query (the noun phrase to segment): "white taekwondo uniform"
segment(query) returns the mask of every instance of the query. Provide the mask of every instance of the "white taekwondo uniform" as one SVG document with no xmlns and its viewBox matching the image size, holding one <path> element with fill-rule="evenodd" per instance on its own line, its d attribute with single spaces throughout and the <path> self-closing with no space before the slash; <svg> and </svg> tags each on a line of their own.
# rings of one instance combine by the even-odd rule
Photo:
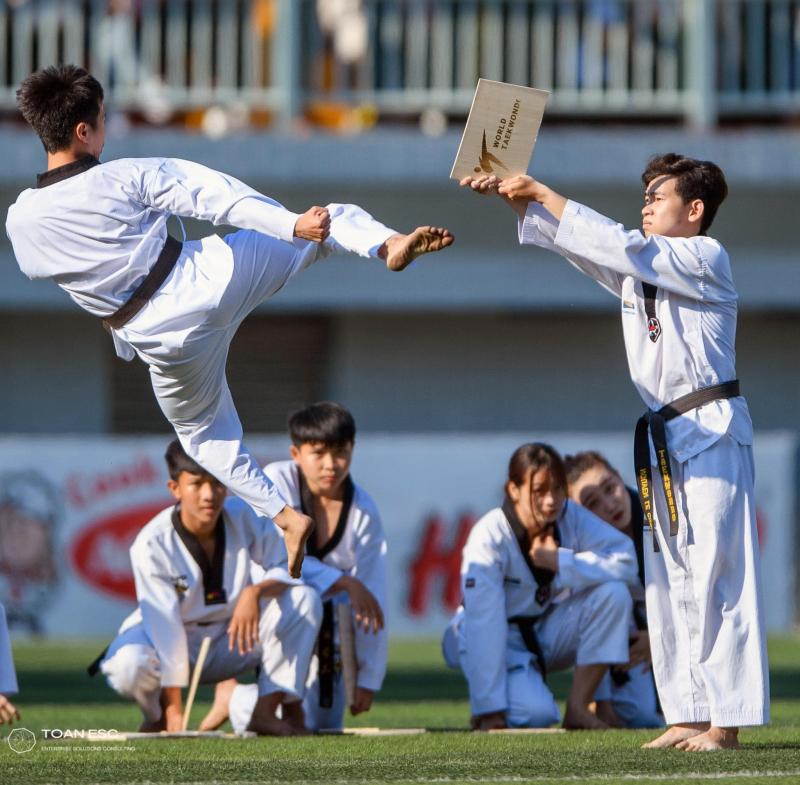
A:
<svg viewBox="0 0 800 785">
<path fill-rule="evenodd" d="M 344 574 L 359 579 L 375 597 L 386 615 L 386 561 L 387 547 L 379 512 L 373 500 L 363 489 L 348 478 L 342 510 L 334 532 L 322 550 L 316 547 L 312 537 L 308 547 L 306 562 L 315 573 L 315 584 L 323 593 Z M 309 729 L 333 729 L 342 727 L 346 705 L 338 642 L 338 627 L 333 605 L 348 600 L 345 592 L 325 598 L 325 608 L 319 646 L 310 666 L 304 705 L 306 724 Z M 376 692 L 380 690 L 385 676 L 388 652 L 388 631 L 386 626 L 376 634 L 356 628 L 355 643 L 358 670 L 357 686 Z M 310 493 L 297 465 L 292 461 L 280 461 L 265 466 L 265 472 L 291 506 L 310 514 L 313 510 Z M 230 704 L 230 718 L 235 731 L 245 730 L 257 698 L 253 685 L 239 685 L 234 691 Z M 320 656 L 326 645 L 325 636 L 330 636 L 332 645 L 329 657 Z M 320 561 L 327 570 L 324 576 L 317 572 Z M 333 671 L 327 678 L 321 673 Z M 305 580 L 307 569 L 304 565 L 303 576 Z"/>
<path fill-rule="evenodd" d="M 161 409 L 174 428 L 187 454 L 263 515 L 273 517 L 286 505 L 242 443 L 242 427 L 226 381 L 225 366 L 229 345 L 241 322 L 255 307 L 281 289 L 292 276 L 333 252 L 350 252 L 371 257 L 393 232 L 354 205 L 328 204 L 331 217 L 330 238 L 322 245 L 292 238 L 298 216 L 232 177 L 184 160 L 158 158 L 117 160 L 101 164 L 89 156 L 39 176 L 39 187 L 23 191 L 8 212 L 6 227 L 20 269 L 31 279 L 53 279 L 78 305 L 97 317 L 109 317 L 124 304 L 154 264 L 167 240 L 167 220 L 173 215 L 240 227 L 243 231 L 184 242 L 177 263 L 156 293 L 127 324 L 111 331 L 118 356 L 130 361 L 136 353 L 149 367 L 152 384 Z M 269 362 L 269 347 L 264 347 L 265 363 Z"/>
<path fill-rule="evenodd" d="M 271 521 L 260 517 L 242 501 L 233 497 L 225 502 L 216 531 L 216 549 L 212 564 L 197 540 L 180 523 L 178 506 L 165 509 L 141 529 L 130 550 L 139 607 L 125 619 L 99 666 L 113 689 L 137 702 L 148 720 L 155 721 L 161 717 L 159 698 L 161 687 L 186 686 L 203 637 L 211 637 L 211 645 L 201 675 L 202 683 L 214 683 L 260 667 L 257 692 L 262 695 L 285 691 L 289 702 L 302 699 L 307 673 L 323 612 L 317 590 L 289 577 L 282 538 Z M 227 628 L 241 591 L 248 585 L 274 579 L 288 586 L 278 598 L 262 600 L 257 647 L 244 655 L 228 649 Z M 313 585 L 314 565 L 308 566 L 307 579 Z"/>
<path fill-rule="evenodd" d="M 670 535 L 670 513 L 658 473 L 654 474 L 655 537 L 645 532 L 647 607 L 654 672 L 667 723 L 706 722 L 722 727 L 764 724 L 769 721 L 768 674 L 753 486 L 752 425 L 744 397 L 711 401 L 665 423 L 678 529 L 676 536 Z M 632 231 L 584 206 L 568 200 L 560 222 L 538 203 L 531 203 L 519 227 L 519 242 L 553 249 L 620 299 L 624 339 L 632 380 L 648 408 L 653 412 L 686 394 L 735 379 L 735 340 L 737 299 L 728 256 L 721 244 L 710 237 L 672 238 Z M 652 305 L 645 300 L 645 286 L 658 287 Z M 657 330 L 649 331 L 648 307 L 654 308 Z M 651 465 L 658 467 L 651 445 Z"/>
<path fill-rule="evenodd" d="M 559 720 L 559 712 L 541 669 L 557 670 L 579 665 L 627 663 L 629 624 L 632 603 L 628 585 L 636 580 L 636 561 L 632 540 L 581 506 L 567 500 L 557 520 L 554 535 L 559 543 L 557 573 L 534 567 L 528 555 L 529 539 L 508 501 L 502 507 L 491 510 L 474 525 L 463 551 L 461 570 L 463 603 L 444 635 L 443 652 L 449 665 L 462 668 L 469 685 L 470 705 L 473 716 L 504 711 L 509 727 L 545 727 Z M 524 632 L 525 625 L 533 633 L 532 638 Z"/>
<path fill-rule="evenodd" d="M 18 686 L 12 654 L 11 644 L 4 606 L 0 603 L 0 694 L 7 696 L 18 693 Z"/>
</svg>

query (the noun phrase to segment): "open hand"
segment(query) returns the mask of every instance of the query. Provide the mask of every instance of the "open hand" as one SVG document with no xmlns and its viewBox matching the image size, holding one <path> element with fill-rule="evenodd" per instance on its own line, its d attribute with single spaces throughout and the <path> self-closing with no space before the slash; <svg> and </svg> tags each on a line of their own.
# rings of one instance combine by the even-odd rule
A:
<svg viewBox="0 0 800 785">
<path fill-rule="evenodd" d="M 496 194 L 501 181 L 496 175 L 482 175 L 477 177 L 468 176 L 461 179 L 459 183 L 460 187 L 469 187 L 473 190 L 483 195 Z"/>
<path fill-rule="evenodd" d="M 15 719 L 20 720 L 21 719 L 18 709 L 4 696 L 0 694 L 0 725 L 5 723 L 12 724 Z"/>
<path fill-rule="evenodd" d="M 328 238 L 330 230 L 330 216 L 327 209 L 319 206 L 313 206 L 299 217 L 294 228 L 294 236 L 299 238 L 317 243 L 322 242 Z"/>
<path fill-rule="evenodd" d="M 357 627 L 361 627 L 365 633 L 371 630 L 375 634 L 384 627 L 384 616 L 379 602 L 375 597 L 360 580 L 347 576 L 344 587 L 349 597 Z"/>
<path fill-rule="evenodd" d="M 648 670 L 652 663 L 652 659 L 649 641 L 649 633 L 645 630 L 640 630 L 632 634 L 629 651 L 629 662 L 621 666 L 624 670 L 628 670 L 643 662 Z"/>
<path fill-rule="evenodd" d="M 252 651 L 258 641 L 259 611 L 259 590 L 255 585 L 245 586 L 240 594 L 234 609 L 232 617 L 227 629 L 229 648 L 231 652 L 237 645 L 240 656 Z"/>
</svg>

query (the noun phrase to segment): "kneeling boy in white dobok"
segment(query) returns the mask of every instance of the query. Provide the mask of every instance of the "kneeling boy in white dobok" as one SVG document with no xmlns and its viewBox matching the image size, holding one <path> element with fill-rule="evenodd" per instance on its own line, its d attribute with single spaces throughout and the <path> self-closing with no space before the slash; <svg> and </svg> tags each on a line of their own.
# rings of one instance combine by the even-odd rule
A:
<svg viewBox="0 0 800 785">
<path fill-rule="evenodd" d="M 331 253 L 348 253 L 383 259 L 391 270 L 402 270 L 418 255 L 448 247 L 454 240 L 447 230 L 426 225 L 404 236 L 378 222 L 358 206 L 343 204 L 313 207 L 301 216 L 227 175 L 188 161 L 163 158 L 124 159 L 100 163 L 105 137 L 102 86 L 82 68 L 53 65 L 26 78 L 17 94 L 22 114 L 39 135 L 47 151 L 47 171 L 37 178 L 37 187 L 24 190 L 9 209 L 6 227 L 20 269 L 31 279 L 53 279 L 80 307 L 102 320 L 112 335 L 118 356 L 130 361 L 136 354 L 148 367 L 156 399 L 187 453 L 211 475 L 284 530 L 291 575 L 299 576 L 304 544 L 313 522 L 289 508 L 243 444 L 242 426 L 227 383 L 225 369 L 229 345 L 243 320 L 255 307 L 278 292 L 295 275 Z M 170 216 L 189 217 L 241 228 L 239 232 L 181 243 L 167 235 Z M 264 345 L 264 360 L 269 363 L 269 345 Z"/>
<path fill-rule="evenodd" d="M 641 231 L 632 231 L 583 205 L 570 201 L 531 177 L 463 179 L 462 184 L 479 191 L 500 193 L 518 215 L 519 241 L 555 251 L 620 299 L 623 333 L 631 377 L 648 409 L 637 424 L 634 450 L 640 496 L 649 528 L 645 543 L 647 608 L 656 683 L 666 722 L 673 726 L 647 746 L 702 750 L 738 747 L 738 726 L 766 724 L 769 720 L 768 669 L 754 498 L 753 430 L 747 404 L 741 395 L 734 365 L 738 298 L 727 253 L 719 242 L 705 235 L 728 191 L 724 176 L 717 165 L 672 153 L 651 158 L 641 178 L 645 188 Z"/>
<path fill-rule="evenodd" d="M 604 729 L 610 727 L 589 710 L 589 704 L 609 665 L 627 662 L 631 600 L 628 584 L 636 580 L 635 554 L 631 540 L 579 505 L 566 500 L 566 481 L 562 459 L 551 446 L 533 443 L 520 446 L 510 460 L 504 505 L 489 512 L 474 525 L 464 549 L 461 566 L 463 603 L 445 635 L 443 649 L 449 664 L 461 667 L 468 681 L 473 729 L 482 730 L 509 727 L 546 727 L 559 720 L 559 710 L 545 682 L 546 672 L 576 666 L 563 724 L 567 728 Z"/>
<path fill-rule="evenodd" d="M 318 574 L 316 584 L 324 595 L 323 620 L 316 649 L 309 672 L 304 708 L 308 729 L 337 729 L 343 726 L 346 699 L 342 670 L 336 604 L 349 600 L 354 615 L 357 670 L 354 701 L 349 708 L 353 716 L 370 710 L 375 692 L 380 691 L 386 671 L 388 639 L 383 610 L 386 600 L 386 542 L 379 513 L 373 499 L 351 479 L 350 472 L 356 429 L 352 414 L 336 403 L 322 402 L 293 413 L 289 420 L 292 460 L 272 463 L 264 471 L 291 505 L 312 516 L 318 525 L 308 543 L 304 574 L 321 563 L 328 572 Z M 230 719 L 235 731 L 246 727 L 257 698 L 254 685 L 237 685 L 230 698 Z"/>
<path fill-rule="evenodd" d="M 304 732 L 301 704 L 308 667 L 321 620 L 321 604 L 316 590 L 289 577 L 281 538 L 274 526 L 239 499 L 225 500 L 225 487 L 190 459 L 176 439 L 169 446 L 166 456 L 170 477 L 168 486 L 178 502 L 145 525 L 130 550 L 139 606 L 124 622 L 99 665 L 113 690 L 137 701 L 144 715 L 143 731 L 180 730 L 182 718 L 181 689 L 186 686 L 203 637 L 209 636 L 212 643 L 201 674 L 201 682 L 216 682 L 259 667 L 258 700 L 248 728 L 261 734 L 288 735 Z"/>
</svg>

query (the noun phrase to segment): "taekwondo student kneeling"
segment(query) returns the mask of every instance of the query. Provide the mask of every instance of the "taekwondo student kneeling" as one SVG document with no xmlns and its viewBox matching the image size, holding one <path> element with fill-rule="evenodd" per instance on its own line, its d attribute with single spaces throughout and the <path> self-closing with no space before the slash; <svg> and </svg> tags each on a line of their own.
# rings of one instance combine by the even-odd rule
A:
<svg viewBox="0 0 800 785">
<path fill-rule="evenodd" d="M 639 490 L 649 529 L 645 536 L 647 610 L 654 672 L 665 719 L 672 727 L 646 746 L 704 750 L 738 747 L 738 726 L 766 724 L 769 720 L 768 670 L 754 498 L 753 430 L 747 404 L 740 392 L 735 369 L 735 340 L 738 298 L 728 255 L 720 243 L 706 235 L 728 190 L 723 173 L 715 164 L 671 153 L 651 158 L 643 174 L 642 230 L 627 230 L 619 223 L 564 197 L 527 175 L 500 181 L 495 177 L 465 178 L 460 184 L 483 193 L 499 193 L 517 214 L 519 241 L 555 251 L 620 299 L 623 333 L 631 378 L 648 408 L 637 424 L 634 450 Z"/>
<path fill-rule="evenodd" d="M 289 577 L 281 537 L 270 520 L 260 517 L 240 499 L 225 500 L 225 487 L 186 455 L 177 439 L 170 444 L 165 455 L 170 475 L 168 486 L 178 503 L 155 516 L 139 533 L 130 551 L 139 606 L 124 622 L 99 665 L 113 690 L 136 701 L 144 714 L 143 731 L 180 731 L 183 711 L 181 689 L 186 686 L 203 637 L 211 637 L 211 645 L 201 673 L 201 683 L 214 683 L 259 668 L 257 701 L 248 729 L 264 735 L 293 735 L 305 733 L 301 703 L 309 664 L 323 614 L 317 590 Z M 312 582 L 314 565 L 309 566 L 306 578 Z"/>
<path fill-rule="evenodd" d="M 350 412 L 336 403 L 320 402 L 293 413 L 289 418 L 290 450 L 292 460 L 270 463 L 264 470 L 291 505 L 314 518 L 318 525 L 308 542 L 304 573 L 316 569 L 316 585 L 323 595 L 323 620 L 315 653 L 309 671 L 304 708 L 307 727 L 313 730 L 342 728 L 347 700 L 341 662 L 341 635 L 335 610 L 338 603 L 349 601 L 355 624 L 356 675 L 353 702 L 349 708 L 354 716 L 370 710 L 375 693 L 381 688 L 386 671 L 388 651 L 388 637 L 383 609 L 386 603 L 386 563 L 387 545 L 377 505 L 367 492 L 352 480 L 350 470 L 355 442 L 356 424 Z M 238 685 L 234 682 L 217 685 L 213 711 L 200 727 L 211 729 L 222 723 L 229 714 L 234 731 L 246 728 L 257 698 L 254 685 Z"/>
<path fill-rule="evenodd" d="M 243 430 L 226 380 L 225 365 L 230 342 L 246 315 L 285 286 L 290 278 L 331 253 L 348 253 L 383 259 L 390 270 L 403 270 L 416 256 L 448 247 L 454 239 L 446 229 L 426 226 L 402 235 L 378 222 L 358 206 L 343 204 L 313 207 L 300 216 L 235 179 L 192 162 L 163 158 L 122 159 L 100 164 L 105 139 L 102 85 L 83 69 L 72 66 L 49 67 L 26 78 L 17 93 L 20 111 L 41 139 L 47 153 L 47 171 L 37 177 L 37 187 L 24 190 L 9 209 L 6 226 L 20 269 L 31 279 L 53 279 L 80 307 L 102 320 L 111 333 L 117 354 L 127 361 L 138 355 L 148 366 L 156 399 L 189 456 L 255 509 L 283 529 L 291 574 L 299 577 L 304 545 L 314 523 L 288 506 L 242 443 Z M 179 242 L 167 234 L 169 216 L 190 217 L 242 229 L 222 237 L 212 235 L 201 240 Z M 269 346 L 264 347 L 265 363 L 269 362 Z"/>
<path fill-rule="evenodd" d="M 631 598 L 627 584 L 636 580 L 635 554 L 631 540 L 578 504 L 566 500 L 567 486 L 562 459 L 551 446 L 534 443 L 520 446 L 510 458 L 504 505 L 489 512 L 474 525 L 463 551 L 461 571 L 463 603 L 446 632 L 442 647 L 448 664 L 462 669 L 468 682 L 473 729 L 488 730 L 509 727 L 546 727 L 559 720 L 559 710 L 545 681 L 547 672 L 576 666 L 563 723 L 567 729 L 605 729 L 610 727 L 591 711 L 589 705 L 609 666 L 627 662 Z"/>
</svg>

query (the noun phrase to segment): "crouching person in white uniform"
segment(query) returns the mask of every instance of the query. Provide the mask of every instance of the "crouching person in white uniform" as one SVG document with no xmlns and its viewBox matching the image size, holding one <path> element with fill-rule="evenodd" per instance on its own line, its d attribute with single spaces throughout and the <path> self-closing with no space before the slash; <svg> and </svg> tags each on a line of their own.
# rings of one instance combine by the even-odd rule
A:
<svg viewBox="0 0 800 785">
<path fill-rule="evenodd" d="M 199 681 L 216 682 L 259 667 L 257 701 L 248 729 L 267 735 L 293 735 L 305 732 L 301 704 L 308 667 L 321 620 L 321 605 L 317 591 L 289 577 L 282 540 L 271 520 L 260 517 L 240 499 L 225 500 L 225 487 L 186 455 L 177 439 L 170 444 L 165 455 L 170 475 L 168 486 L 178 504 L 161 512 L 141 530 L 130 550 L 139 606 L 124 622 L 99 666 L 113 690 L 138 702 L 144 716 L 142 731 L 180 731 L 182 723 L 182 688 L 187 686 L 203 637 L 210 636 L 211 644 Z"/>
<path fill-rule="evenodd" d="M 562 459 L 551 446 L 534 443 L 520 446 L 510 460 L 505 502 L 481 518 L 473 528 L 463 552 L 461 574 L 464 599 L 446 634 L 443 649 L 450 665 L 459 664 L 468 680 L 473 729 L 484 730 L 508 727 L 546 727 L 560 720 L 560 712 L 545 681 L 547 671 L 576 667 L 563 721 L 566 728 L 604 729 L 610 727 L 589 710 L 590 701 L 610 665 L 628 662 L 628 627 L 632 604 L 628 584 L 636 580 L 635 554 L 631 540 L 582 507 L 566 499 L 566 480 Z"/>
<path fill-rule="evenodd" d="M 315 583 L 323 594 L 324 606 L 322 627 L 309 672 L 304 708 L 306 723 L 310 730 L 342 728 L 347 700 L 341 665 L 340 636 L 335 607 L 338 603 L 349 601 L 354 617 L 357 673 L 354 700 L 349 707 L 352 716 L 370 711 L 375 693 L 381 688 L 386 671 L 388 648 L 388 638 L 383 608 L 386 602 L 386 541 L 377 507 L 365 490 L 353 482 L 350 473 L 356 429 L 352 414 L 338 404 L 323 401 L 296 412 L 289 418 L 292 460 L 272 463 L 265 468 L 266 474 L 292 506 L 313 517 L 318 524 L 308 544 L 303 573 L 305 579 L 309 570 L 318 571 Z M 236 685 L 230 700 L 230 717 L 233 728 L 238 731 L 246 727 L 256 702 L 257 695 L 254 685 Z M 218 694 L 226 685 L 219 685 Z"/>
<path fill-rule="evenodd" d="M 629 663 L 611 668 L 595 695 L 598 716 L 618 727 L 641 728 L 655 728 L 664 726 L 664 718 L 658 701 L 652 669 L 652 661 L 645 600 L 644 527 L 644 515 L 637 492 L 626 487 L 619 472 L 599 452 L 588 451 L 566 456 L 564 460 L 570 499 L 585 507 L 633 540 L 637 558 L 638 579 L 630 588 L 633 606 L 630 624 Z"/>
</svg>

